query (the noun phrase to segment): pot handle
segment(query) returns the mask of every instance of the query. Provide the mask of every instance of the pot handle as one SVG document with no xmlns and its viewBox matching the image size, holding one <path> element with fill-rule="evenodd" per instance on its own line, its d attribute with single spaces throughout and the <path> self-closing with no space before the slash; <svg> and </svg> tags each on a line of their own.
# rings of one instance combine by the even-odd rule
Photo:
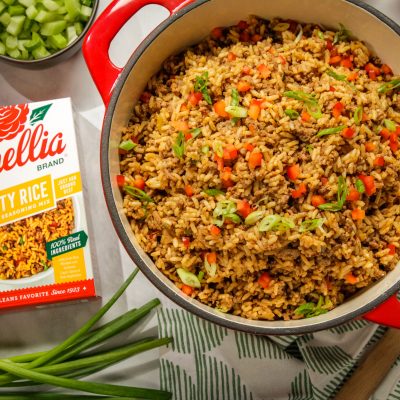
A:
<svg viewBox="0 0 400 400">
<path fill-rule="evenodd" d="M 106 106 L 108 105 L 115 83 L 122 69 L 116 66 L 109 58 L 109 51 L 110 43 L 119 31 L 130 18 L 143 7 L 150 4 L 157 4 L 165 7 L 172 14 L 194 0 L 113 0 L 98 18 L 88 32 L 84 40 L 83 47 L 83 54 L 88 68 Z"/>
<path fill-rule="evenodd" d="M 400 328 L 400 302 L 396 295 L 393 295 L 387 300 L 383 303 L 368 313 L 363 315 L 363 318 L 371 322 L 396 328 Z"/>
</svg>

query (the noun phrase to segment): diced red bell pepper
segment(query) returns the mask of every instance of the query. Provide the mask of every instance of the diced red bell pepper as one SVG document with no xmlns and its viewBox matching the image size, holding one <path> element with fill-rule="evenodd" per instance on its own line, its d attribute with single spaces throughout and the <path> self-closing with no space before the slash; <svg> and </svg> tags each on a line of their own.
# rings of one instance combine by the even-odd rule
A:
<svg viewBox="0 0 400 400">
<path fill-rule="evenodd" d="M 188 249 L 190 246 L 190 242 L 191 244 L 190 238 L 186 236 L 182 237 L 182 242 L 185 248 Z"/>
<path fill-rule="evenodd" d="M 317 207 L 321 205 L 326 203 L 326 201 L 324 197 L 320 195 L 313 195 L 311 198 L 311 204 L 315 207 Z"/>
<path fill-rule="evenodd" d="M 373 195 L 376 191 L 376 189 L 375 182 L 373 176 L 359 175 L 358 177 L 363 183 L 365 187 L 365 191 L 368 196 L 369 196 Z"/>
<path fill-rule="evenodd" d="M 237 90 L 240 92 L 246 92 L 250 90 L 251 89 L 251 85 L 248 82 L 244 81 L 239 81 L 237 85 Z"/>
<path fill-rule="evenodd" d="M 387 254 L 392 255 L 396 254 L 396 246 L 393 244 L 388 244 L 387 247 L 389 249 L 389 253 Z"/>
<path fill-rule="evenodd" d="M 299 198 L 306 194 L 307 193 L 307 189 L 306 184 L 302 183 L 298 186 L 298 188 L 294 190 L 292 190 L 291 196 L 294 198 Z"/>
<path fill-rule="evenodd" d="M 342 113 L 344 109 L 344 105 L 339 100 L 333 107 L 332 111 L 332 115 L 336 118 L 338 118 Z"/>
<path fill-rule="evenodd" d="M 181 288 L 182 292 L 189 296 L 191 296 L 193 293 L 194 289 L 190 286 L 183 284 Z"/>
<path fill-rule="evenodd" d="M 238 151 L 234 145 L 230 144 L 228 144 L 223 150 L 223 159 L 227 161 L 233 160 L 237 158 L 238 156 Z"/>
<path fill-rule="evenodd" d="M 354 137 L 356 133 L 356 132 L 353 128 L 349 127 L 346 127 L 342 132 L 342 137 L 347 138 L 345 139 L 350 139 Z"/>
<path fill-rule="evenodd" d="M 232 174 L 232 169 L 229 167 L 224 167 L 222 172 L 220 176 L 223 187 L 228 188 L 233 186 L 234 184 L 231 178 Z"/>
<path fill-rule="evenodd" d="M 267 289 L 268 288 L 270 284 L 272 279 L 268 273 L 267 272 L 263 272 L 260 276 L 258 280 L 258 283 L 265 289 Z"/>
<path fill-rule="evenodd" d="M 289 166 L 287 170 L 287 174 L 289 179 L 291 180 L 295 180 L 299 177 L 300 173 L 300 167 L 298 164 L 294 164 L 294 165 Z"/>
<path fill-rule="evenodd" d="M 254 169 L 262 165 L 262 161 L 263 157 L 261 152 L 257 151 L 252 151 L 249 157 L 248 164 L 250 169 Z"/>
<path fill-rule="evenodd" d="M 192 92 L 189 96 L 188 101 L 191 105 L 196 106 L 202 100 L 203 96 L 201 92 Z"/>
<path fill-rule="evenodd" d="M 138 189 L 143 190 L 145 187 L 145 182 L 143 178 L 141 177 L 137 178 L 133 181 L 133 186 Z"/>
<path fill-rule="evenodd" d="M 375 159 L 373 164 L 376 166 L 382 167 L 386 164 L 385 163 L 384 157 L 380 156 L 376 158 Z"/>
<path fill-rule="evenodd" d="M 365 211 L 358 208 L 355 209 L 351 211 L 352 219 L 355 220 L 363 220 L 365 217 Z"/>
<path fill-rule="evenodd" d="M 350 188 L 349 192 L 346 198 L 347 201 L 358 201 L 360 198 L 360 193 L 354 188 Z"/>
<path fill-rule="evenodd" d="M 211 32 L 211 36 L 215 39 L 221 39 L 223 35 L 223 31 L 221 27 L 215 27 Z"/>
<path fill-rule="evenodd" d="M 122 188 L 125 184 L 125 177 L 122 175 L 117 175 L 116 178 L 117 183 L 118 187 Z"/>
<path fill-rule="evenodd" d="M 239 200 L 237 203 L 237 213 L 244 218 L 246 218 L 251 212 L 251 207 L 248 201 L 246 200 Z"/>
<path fill-rule="evenodd" d="M 225 101 L 224 100 L 220 100 L 215 103 L 214 102 L 213 108 L 217 115 L 218 115 L 223 118 L 229 118 L 229 114 L 225 111 L 226 105 Z"/>
</svg>

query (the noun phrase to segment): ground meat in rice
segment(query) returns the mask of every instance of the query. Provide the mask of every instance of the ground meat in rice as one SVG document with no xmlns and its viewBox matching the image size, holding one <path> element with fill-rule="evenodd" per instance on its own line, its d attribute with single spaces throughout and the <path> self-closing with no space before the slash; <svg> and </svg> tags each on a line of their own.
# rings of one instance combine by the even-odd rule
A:
<svg viewBox="0 0 400 400">
<path fill-rule="evenodd" d="M 381 278 L 397 265 L 400 231 L 400 169 L 398 143 L 400 118 L 398 93 L 383 84 L 395 79 L 390 69 L 373 56 L 362 42 L 348 37 L 348 32 L 321 31 L 320 26 L 309 24 L 301 26 L 293 21 L 270 21 L 253 17 L 231 28 L 216 28 L 203 42 L 165 61 L 160 72 L 150 80 L 139 102 L 135 105 L 130 123 L 122 134 L 121 166 L 124 209 L 138 241 L 160 270 L 188 295 L 214 308 L 250 319 L 284 320 L 315 316 L 334 308 L 351 295 Z"/>
</svg>

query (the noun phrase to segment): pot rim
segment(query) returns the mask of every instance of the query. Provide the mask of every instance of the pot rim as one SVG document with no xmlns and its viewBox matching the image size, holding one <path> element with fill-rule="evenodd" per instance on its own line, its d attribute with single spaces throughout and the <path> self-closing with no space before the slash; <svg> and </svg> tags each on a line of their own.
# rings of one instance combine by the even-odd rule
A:
<svg viewBox="0 0 400 400">
<path fill-rule="evenodd" d="M 120 240 L 130 257 L 152 284 L 167 297 L 181 307 L 197 316 L 227 328 L 253 334 L 270 335 L 289 335 L 309 333 L 333 327 L 349 321 L 370 311 L 382 303 L 400 289 L 400 280 L 393 283 L 391 287 L 361 307 L 344 315 L 333 318 L 327 321 L 317 322 L 313 324 L 298 327 L 285 327 L 257 326 L 246 324 L 247 319 L 243 317 L 243 322 L 228 320 L 223 314 L 219 315 L 206 311 L 209 307 L 198 301 L 191 301 L 175 291 L 159 279 L 151 270 L 140 255 L 131 241 L 124 227 L 114 199 L 109 168 L 110 164 L 108 155 L 110 142 L 110 134 L 113 117 L 120 94 L 131 71 L 141 56 L 152 42 L 156 40 L 163 31 L 177 20 L 181 18 L 194 9 L 212 0 L 199 0 L 189 4 L 170 16 L 159 24 L 140 44 L 134 51 L 116 81 L 104 118 L 101 137 L 100 152 L 101 175 L 104 194 L 111 219 Z M 360 0 L 340 0 L 354 5 L 368 12 L 377 18 L 400 36 L 400 26 L 380 11 Z"/>
</svg>

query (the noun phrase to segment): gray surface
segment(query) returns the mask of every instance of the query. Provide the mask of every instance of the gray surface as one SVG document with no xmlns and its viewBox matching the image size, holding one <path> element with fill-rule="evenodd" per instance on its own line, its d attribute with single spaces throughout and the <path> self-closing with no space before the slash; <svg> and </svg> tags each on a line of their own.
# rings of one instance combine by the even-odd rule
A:
<svg viewBox="0 0 400 400">
<path fill-rule="evenodd" d="M 106 210 L 100 180 L 98 151 L 99 147 L 102 106 L 101 100 L 91 79 L 80 53 L 66 62 L 44 71 L 28 71 L 6 65 L 0 64 L 0 105 L 12 104 L 28 101 L 36 101 L 70 96 L 77 110 L 78 139 L 80 143 L 84 185 L 87 196 L 92 241 L 97 269 L 97 286 L 100 293 L 104 298 L 109 298 L 133 267 L 132 262 L 120 247 Z M 98 300 L 90 303 L 67 304 L 41 309 L 8 313 L 0 315 L 0 356 L 33 351 L 44 349 L 61 340 L 85 321 L 98 309 L 102 300 Z M 113 60 L 120 65 L 124 64 L 132 50 L 152 27 L 168 14 L 160 6 L 149 6 L 126 25 L 112 44 L 110 52 Z M 158 387 L 158 373 L 157 350 L 137 358 L 98 376 L 97 379 L 110 382 Z M 128 308 L 142 304 L 147 300 L 156 296 L 163 297 L 147 281 L 143 276 L 139 275 L 136 282 L 110 313 L 110 317 L 114 317 Z M 378 8 L 400 24 L 400 0 L 367 0 L 366 2 Z M 141 326 L 142 332 L 155 334 L 155 322 L 153 317 Z M 100 11 L 109 2 L 100 0 Z"/>
</svg>

